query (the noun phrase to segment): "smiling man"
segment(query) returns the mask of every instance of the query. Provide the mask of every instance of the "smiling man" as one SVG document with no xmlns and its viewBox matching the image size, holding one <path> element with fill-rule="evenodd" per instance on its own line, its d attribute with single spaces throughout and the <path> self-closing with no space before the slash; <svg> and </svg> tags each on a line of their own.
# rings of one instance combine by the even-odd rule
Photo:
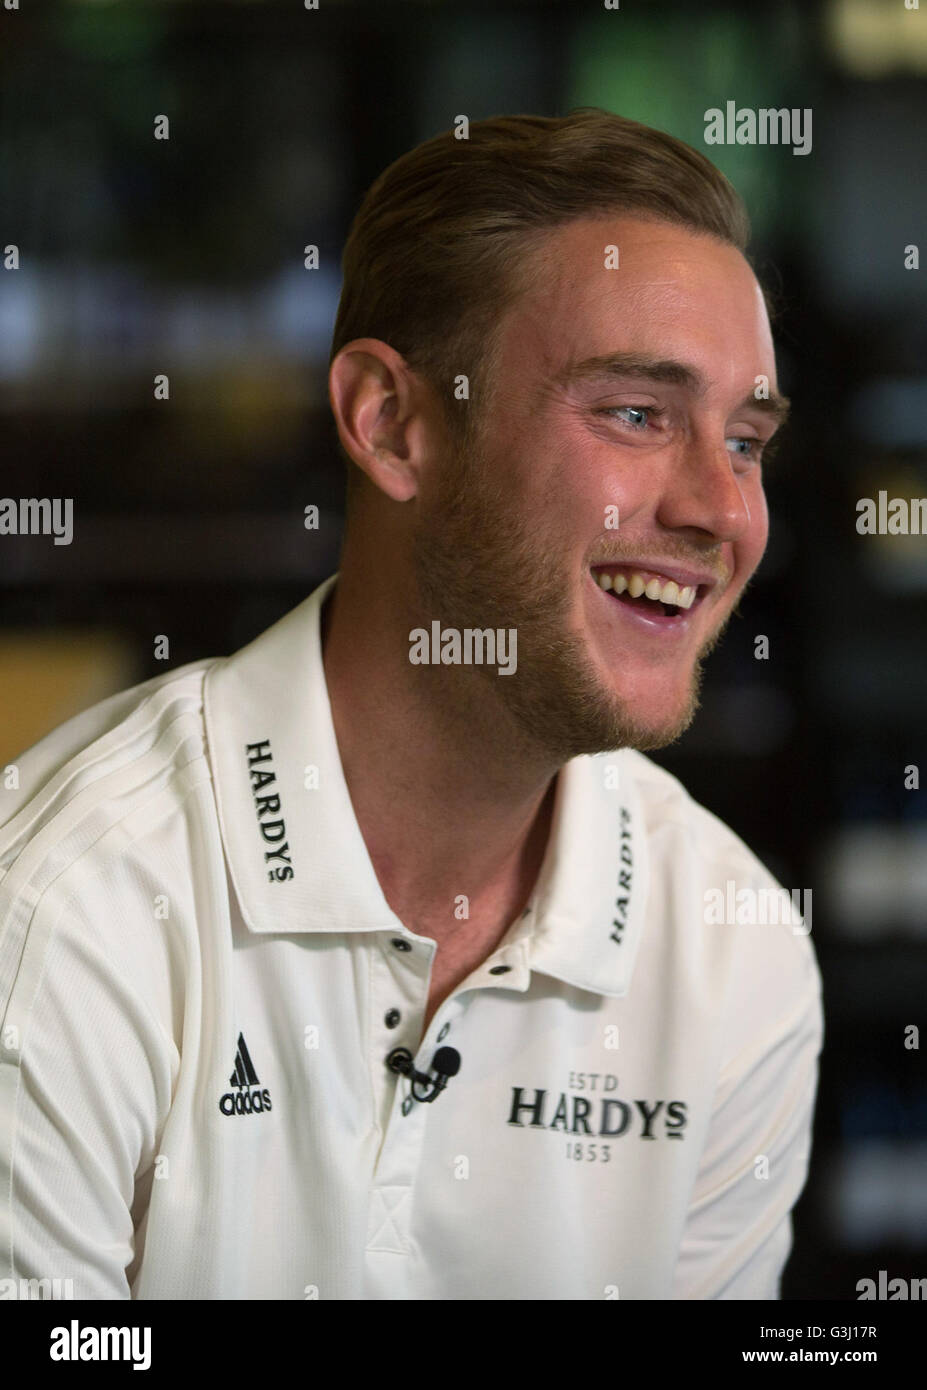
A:
<svg viewBox="0 0 927 1390">
<path fill-rule="evenodd" d="M 678 738 L 696 712 L 701 669 L 761 559 L 768 535 L 761 458 L 785 413 L 763 293 L 745 257 L 747 221 L 734 191 L 704 157 L 668 136 L 601 111 L 560 118 L 503 117 L 428 141 L 390 167 L 370 190 L 351 231 L 330 372 L 330 400 L 349 474 L 347 523 L 340 571 L 241 653 L 192 664 L 96 706 L 23 756 L 0 843 L 0 998 L 5 1009 L 0 1101 L 0 1262 L 11 1277 L 72 1277 L 79 1297 L 419 1299 L 775 1299 L 791 1239 L 791 1211 L 806 1179 L 822 1026 L 819 976 L 805 925 L 787 914 L 769 925 L 717 924 L 705 903 L 732 882 L 750 897 L 779 888 L 748 847 L 642 753 Z M 412 657 L 414 634 L 436 624 L 443 633 L 510 633 L 517 664 Z"/>
</svg>

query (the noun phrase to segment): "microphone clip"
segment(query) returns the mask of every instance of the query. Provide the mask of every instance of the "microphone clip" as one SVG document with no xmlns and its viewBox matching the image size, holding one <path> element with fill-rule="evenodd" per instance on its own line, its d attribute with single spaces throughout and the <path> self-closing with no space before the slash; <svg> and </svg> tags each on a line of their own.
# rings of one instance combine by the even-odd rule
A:
<svg viewBox="0 0 927 1390">
<path fill-rule="evenodd" d="M 454 1048 L 446 1047 L 439 1048 L 434 1057 L 431 1066 L 437 1073 L 437 1078 L 416 1070 L 411 1052 L 406 1047 L 396 1047 L 387 1055 L 386 1064 L 393 1072 L 409 1077 L 412 1099 L 424 1103 L 432 1103 L 446 1086 L 447 1080 L 458 1072 L 460 1065 L 460 1055 Z M 416 1086 L 423 1088 L 430 1088 L 427 1094 L 418 1094 Z"/>
</svg>

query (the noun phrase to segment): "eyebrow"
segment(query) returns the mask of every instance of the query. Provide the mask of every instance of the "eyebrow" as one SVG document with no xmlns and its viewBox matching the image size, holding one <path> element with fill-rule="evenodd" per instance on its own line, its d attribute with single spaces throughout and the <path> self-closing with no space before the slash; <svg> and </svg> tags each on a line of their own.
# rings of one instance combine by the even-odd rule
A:
<svg viewBox="0 0 927 1390">
<path fill-rule="evenodd" d="M 671 359 L 661 359 L 634 353 L 614 353 L 569 363 L 554 379 L 556 384 L 562 387 L 568 387 L 582 381 L 612 377 L 659 381 L 685 388 L 698 398 L 703 398 L 707 390 L 707 383 L 699 371 L 685 363 Z M 738 405 L 737 410 L 748 408 L 769 414 L 780 427 L 789 416 L 791 405 L 790 399 L 776 391 L 770 391 L 769 398 L 756 398 L 751 391 Z"/>
</svg>

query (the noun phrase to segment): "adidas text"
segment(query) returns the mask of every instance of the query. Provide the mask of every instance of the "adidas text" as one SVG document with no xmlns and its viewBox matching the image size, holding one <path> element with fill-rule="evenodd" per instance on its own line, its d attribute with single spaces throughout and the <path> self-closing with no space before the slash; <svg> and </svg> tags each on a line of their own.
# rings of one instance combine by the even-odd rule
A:
<svg viewBox="0 0 927 1390">
<path fill-rule="evenodd" d="M 267 1088 L 260 1089 L 240 1090 L 236 1092 L 225 1092 L 219 1100 L 219 1107 L 224 1115 L 259 1113 L 272 1110 L 270 1094 Z"/>
</svg>

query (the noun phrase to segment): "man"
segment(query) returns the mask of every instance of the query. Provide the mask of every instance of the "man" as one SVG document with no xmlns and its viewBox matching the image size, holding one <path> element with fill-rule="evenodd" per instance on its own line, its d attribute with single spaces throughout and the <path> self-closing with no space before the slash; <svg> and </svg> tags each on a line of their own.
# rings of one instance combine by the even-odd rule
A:
<svg viewBox="0 0 927 1390">
<path fill-rule="evenodd" d="M 750 1299 L 776 1297 L 791 1238 L 790 1212 L 806 1178 L 822 1025 L 818 968 L 801 919 L 719 922 L 706 905 L 735 884 L 739 903 L 779 888 L 744 844 L 641 752 L 674 740 L 694 717 L 700 670 L 762 557 L 768 528 L 760 459 L 784 414 L 764 298 L 743 252 L 747 223 L 734 191 L 703 156 L 666 135 L 600 111 L 555 119 L 513 117 L 472 124 L 467 141 L 443 134 L 400 159 L 372 187 L 352 229 L 332 354 L 329 397 L 350 472 L 346 534 L 339 573 L 239 654 L 192 664 L 113 698 L 60 728 L 22 758 L 0 841 L 2 1053 L 0 1072 L 0 1259 L 9 1278 L 71 1277 L 77 1298 Z"/>
</svg>

